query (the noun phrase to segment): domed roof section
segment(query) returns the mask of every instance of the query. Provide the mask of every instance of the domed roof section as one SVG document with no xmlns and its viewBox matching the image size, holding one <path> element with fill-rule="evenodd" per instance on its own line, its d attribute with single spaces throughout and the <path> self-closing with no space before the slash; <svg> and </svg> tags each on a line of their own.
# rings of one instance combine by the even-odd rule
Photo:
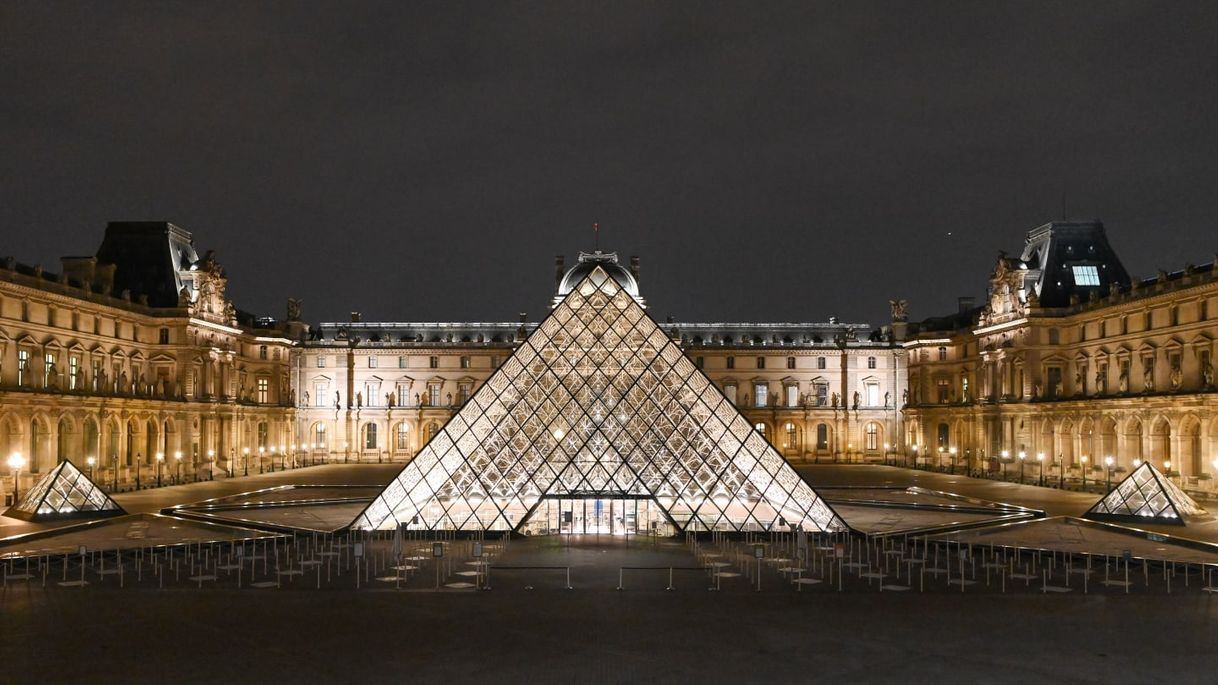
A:
<svg viewBox="0 0 1218 685">
<path fill-rule="evenodd" d="M 598 266 L 605 270 L 621 287 L 637 301 L 642 304 L 643 300 L 639 293 L 638 282 L 628 269 L 619 264 L 619 259 L 617 253 L 607 253 L 597 250 L 591 253 L 580 252 L 576 265 L 566 272 L 559 285 L 555 298 L 555 305 L 566 296 Z"/>
</svg>

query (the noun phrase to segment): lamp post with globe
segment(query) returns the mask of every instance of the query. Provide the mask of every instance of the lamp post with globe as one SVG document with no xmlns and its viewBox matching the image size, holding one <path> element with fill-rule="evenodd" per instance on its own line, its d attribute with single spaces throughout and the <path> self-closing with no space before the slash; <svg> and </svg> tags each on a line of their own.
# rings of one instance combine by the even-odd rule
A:
<svg viewBox="0 0 1218 685">
<path fill-rule="evenodd" d="M 1044 487 L 1045 482 L 1043 468 L 1044 466 L 1045 454 L 1042 452 L 1037 454 L 1037 461 L 1039 466 L 1039 470 L 1038 481 L 1040 486 Z"/>
<path fill-rule="evenodd" d="M 13 501 L 14 507 L 19 501 L 19 477 L 20 471 L 25 464 L 25 460 L 20 452 L 13 452 L 6 460 L 12 474 L 13 482 Z"/>
<path fill-rule="evenodd" d="M 1106 479 L 1105 486 L 1105 493 L 1111 492 L 1111 475 L 1114 458 L 1110 455 L 1104 457 Z"/>
</svg>

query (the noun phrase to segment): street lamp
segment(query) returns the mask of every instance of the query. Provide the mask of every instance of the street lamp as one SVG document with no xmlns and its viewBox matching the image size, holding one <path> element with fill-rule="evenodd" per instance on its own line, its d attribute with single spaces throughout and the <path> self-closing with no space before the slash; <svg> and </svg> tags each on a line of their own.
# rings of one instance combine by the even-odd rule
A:
<svg viewBox="0 0 1218 685">
<path fill-rule="evenodd" d="M 1020 485 L 1024 484 L 1024 466 L 1026 458 L 1026 451 L 1021 450 L 1018 454 L 1020 465 Z"/>
<path fill-rule="evenodd" d="M 1114 460 L 1112 456 L 1105 456 L 1104 460 L 1106 471 L 1106 480 L 1105 491 L 1106 493 L 1111 492 L 1111 471 Z"/>
<path fill-rule="evenodd" d="M 10 468 L 13 478 L 13 502 L 14 506 L 18 504 L 19 498 L 19 472 L 26 462 L 20 452 L 14 452 L 7 458 L 7 464 Z"/>
<path fill-rule="evenodd" d="M 162 486 L 161 470 L 162 464 L 164 460 L 164 454 L 158 451 L 155 456 L 157 471 L 157 476 L 156 485 L 158 488 Z"/>
<path fill-rule="evenodd" d="M 938 455 L 938 459 L 936 463 L 937 470 L 941 468 L 943 461 L 943 456 L 946 449 L 941 445 L 937 447 Z"/>
<path fill-rule="evenodd" d="M 958 452 L 957 447 L 953 446 L 948 449 L 951 459 L 951 468 L 950 472 L 954 475 L 955 468 L 956 464 L 956 459 Z"/>
<path fill-rule="evenodd" d="M 1086 490 L 1086 473 L 1088 457 L 1087 455 L 1080 456 L 1080 460 L 1082 476 L 1082 480 L 1081 484 L 1084 491 Z"/>
<path fill-rule="evenodd" d="M 1040 487 L 1044 487 L 1044 479 L 1043 468 L 1044 464 L 1045 456 L 1043 452 L 1037 454 L 1037 459 L 1039 467 L 1039 475 L 1038 479 Z"/>
<path fill-rule="evenodd" d="M 1007 480 L 1007 465 L 1009 458 L 1009 451 L 1004 449 L 1000 454 L 1002 465 L 1002 469 L 1003 481 L 1006 482 Z"/>
<path fill-rule="evenodd" d="M 176 472 L 175 480 L 175 484 L 181 484 L 181 475 L 182 455 L 181 451 L 175 451 Z"/>
<path fill-rule="evenodd" d="M 209 449 L 207 453 L 209 470 L 209 479 L 214 479 L 214 469 L 215 449 Z M 228 473 L 229 477 L 232 477 L 232 465 L 229 463 Z"/>
<path fill-rule="evenodd" d="M 142 454 L 142 453 L 137 452 L 135 463 L 136 463 L 135 471 L 136 473 L 136 485 L 137 491 L 141 489 Z"/>
<path fill-rule="evenodd" d="M 264 469 L 265 447 L 260 445 L 258 449 L 259 457 L 259 473 L 263 473 Z"/>
<path fill-rule="evenodd" d="M 916 469 L 918 456 L 919 446 L 915 442 L 912 446 L 913 455 L 914 459 L 914 466 Z"/>
<path fill-rule="evenodd" d="M 1172 475 L 1171 460 L 1165 460 L 1164 463 L 1165 475 L 1170 482 Z"/>
<path fill-rule="evenodd" d="M 90 456 L 86 458 L 86 462 L 89 468 L 89 476 L 90 480 L 94 480 L 94 467 L 96 460 L 94 456 Z"/>
<path fill-rule="evenodd" d="M 280 443 L 279 447 L 280 459 L 280 471 L 286 469 L 286 462 L 287 456 L 286 445 Z M 274 464 L 272 459 L 272 471 L 274 471 Z"/>
<path fill-rule="evenodd" d="M 297 447 L 295 443 L 291 443 L 290 446 L 290 452 L 293 458 L 293 467 L 296 464 L 298 457 Z"/>
<path fill-rule="evenodd" d="M 250 452 L 249 448 L 245 447 L 243 450 L 243 475 L 248 476 L 248 460 Z"/>
</svg>

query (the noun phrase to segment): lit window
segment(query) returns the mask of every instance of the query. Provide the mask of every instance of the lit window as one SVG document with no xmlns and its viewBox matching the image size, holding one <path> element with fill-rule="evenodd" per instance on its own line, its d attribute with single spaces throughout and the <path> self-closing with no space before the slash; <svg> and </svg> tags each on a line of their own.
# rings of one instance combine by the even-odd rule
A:
<svg viewBox="0 0 1218 685">
<path fill-rule="evenodd" d="M 768 400 L 768 389 L 767 385 L 760 383 L 754 385 L 754 407 L 763 407 L 767 406 Z"/>
<path fill-rule="evenodd" d="M 868 423 L 865 429 L 865 449 L 868 451 L 875 451 L 878 447 L 878 425 L 874 423 Z"/>
<path fill-rule="evenodd" d="M 257 401 L 264 404 L 269 401 L 269 379 L 264 377 L 257 378 Z"/>
<path fill-rule="evenodd" d="M 371 423 L 366 425 L 365 430 L 365 449 L 373 450 L 377 448 L 377 424 Z"/>
<path fill-rule="evenodd" d="M 947 361 L 947 347 L 938 347 L 938 361 Z"/>
<path fill-rule="evenodd" d="M 766 424 L 759 422 L 754 425 L 754 429 L 764 437 L 766 434 Z"/>
<path fill-rule="evenodd" d="M 1099 286 L 1100 282 L 1097 267 L 1088 265 L 1077 265 L 1072 267 L 1075 285 L 1082 286 Z"/>
<path fill-rule="evenodd" d="M 44 379 L 43 386 L 48 386 L 52 374 L 54 370 L 56 359 L 54 353 L 46 353 L 45 356 Z"/>
<path fill-rule="evenodd" d="M 328 383 L 314 383 L 314 406 L 319 407 L 325 406 L 329 398 L 328 387 Z"/>
<path fill-rule="evenodd" d="M 466 356 L 460 357 L 460 368 L 467 369 L 471 368 L 471 358 Z"/>
<path fill-rule="evenodd" d="M 69 372 L 68 385 L 70 390 L 75 390 L 82 389 L 77 387 L 77 376 L 79 369 L 79 357 L 72 356 L 69 360 Z"/>
<path fill-rule="evenodd" d="M 404 451 L 408 449 L 409 443 L 409 426 L 404 422 L 397 424 L 395 439 L 395 449 L 399 451 Z"/>
</svg>

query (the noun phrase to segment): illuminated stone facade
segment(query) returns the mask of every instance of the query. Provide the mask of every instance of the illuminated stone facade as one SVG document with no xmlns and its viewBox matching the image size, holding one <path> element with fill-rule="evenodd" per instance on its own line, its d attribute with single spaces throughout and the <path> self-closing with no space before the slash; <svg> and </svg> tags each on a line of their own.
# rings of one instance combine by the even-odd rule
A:
<svg viewBox="0 0 1218 685">
<path fill-rule="evenodd" d="M 1218 450 L 1218 405 L 1213 368 L 1218 325 L 1218 282 L 1212 262 L 1143 280 L 1128 277 L 1098 222 L 1054 222 L 1031 231 L 1019 258 L 1000 257 L 990 278 L 989 299 L 983 306 L 963 309 L 956 315 L 910 324 L 907 343 L 911 397 L 905 409 L 907 431 L 902 448 L 910 458 L 949 460 L 954 447 L 958 464 L 992 471 L 1002 468 L 1004 451 L 1008 469 L 1016 468 L 1023 452 L 1026 473 L 1038 478 L 1042 464 L 1047 480 L 1106 477 L 1106 457 L 1112 457 L 1113 479 L 1147 459 L 1188 487 L 1211 488 Z"/>
<path fill-rule="evenodd" d="M 884 460 L 886 445 L 892 453 L 902 432 L 898 399 L 905 391 L 905 349 L 891 339 L 891 330 L 833 321 L 821 323 L 664 323 L 663 329 L 785 457 L 793 461 Z M 525 321 L 489 323 L 369 323 L 354 317 L 349 323 L 322 323 L 302 345 L 292 380 L 298 390 L 300 433 L 317 458 L 333 454 L 339 460 L 405 461 L 419 450 L 538 324 Z M 588 259 L 565 270 L 560 257 L 556 269 L 556 300 L 587 272 Z M 639 260 L 632 258 L 628 273 L 637 286 Z"/>
<path fill-rule="evenodd" d="M 162 479 L 206 477 L 236 466 L 247 446 L 255 457 L 261 445 L 265 469 L 273 458 L 282 465 L 281 445 L 290 453 L 293 405 L 289 374 L 293 330 L 304 326 L 255 318 L 237 310 L 227 297 L 225 274 L 211 253 L 197 255 L 189 233 L 171 223 L 111 223 L 96 257 L 64 257 L 62 271 L 56 275 L 6 258 L 0 266 L 0 452 L 6 459 L 16 452 L 22 456 L 21 485 L 23 490 L 62 460 L 69 460 L 107 487 L 155 484 L 159 454 Z M 5 467 L 6 494 L 11 493 L 11 469 Z"/>
</svg>

